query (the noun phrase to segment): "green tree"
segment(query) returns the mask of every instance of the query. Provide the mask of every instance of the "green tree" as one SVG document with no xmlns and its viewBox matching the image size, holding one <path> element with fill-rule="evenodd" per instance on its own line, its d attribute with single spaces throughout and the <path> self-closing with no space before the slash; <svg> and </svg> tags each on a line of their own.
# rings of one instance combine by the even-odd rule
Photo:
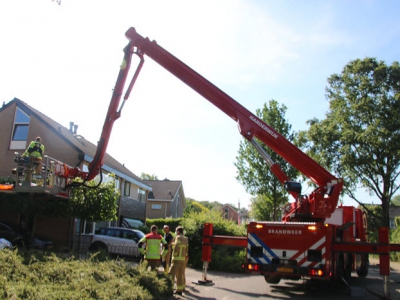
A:
<svg viewBox="0 0 400 300">
<path fill-rule="evenodd" d="M 288 202 L 288 193 L 284 190 L 283 186 L 274 174 L 267 169 L 267 165 L 262 157 L 250 143 L 246 140 L 241 142 L 239 148 L 235 164 L 237 168 L 237 175 L 236 179 L 244 186 L 247 192 L 254 196 L 252 204 L 253 214 L 259 215 L 260 219 L 273 216 L 273 220 L 277 220 L 279 207 Z M 291 126 L 285 118 L 285 114 L 287 109 L 284 105 L 279 106 L 276 100 L 270 100 L 268 104 L 264 104 L 263 108 L 256 111 L 256 115 L 277 131 L 289 141 L 294 142 L 295 134 L 291 131 Z M 260 143 L 262 147 L 266 152 L 282 169 L 290 178 L 294 179 L 298 176 L 299 172 L 285 161 L 281 156 L 271 150 L 264 144 Z M 255 204 L 259 201 L 264 203 L 265 199 L 269 199 L 272 205 L 269 205 L 267 210 L 263 209 L 263 212 L 255 212 L 254 209 L 261 208 L 263 203 Z"/>
<path fill-rule="evenodd" d="M 391 66 L 387 66 L 383 61 L 378 61 L 374 58 L 352 60 L 345 66 L 341 74 L 334 74 L 327 79 L 329 85 L 326 89 L 326 95 L 330 105 L 329 110 L 324 120 L 313 119 L 308 121 L 310 127 L 308 131 L 301 134 L 303 142 L 307 141 L 305 146 L 309 154 L 327 168 L 340 175 L 345 181 L 344 191 L 350 197 L 361 204 L 354 194 L 356 188 L 361 187 L 366 189 L 371 195 L 375 194 L 382 201 L 383 224 L 389 227 L 389 208 L 390 200 L 399 188 L 400 138 L 400 129 L 399 125 L 400 113 L 400 68 L 398 62 L 394 62 Z"/>
<path fill-rule="evenodd" d="M 207 212 L 210 210 L 203 205 L 195 200 L 190 198 L 186 198 L 186 206 L 183 212 L 185 217 L 195 212 L 199 213 L 200 212 Z"/>
<path fill-rule="evenodd" d="M 81 222 L 85 220 L 91 222 L 95 222 L 116 220 L 117 216 L 119 193 L 116 187 L 115 175 L 111 174 L 110 176 L 113 180 L 103 181 L 98 187 L 98 182 L 95 180 L 90 181 L 83 185 L 76 186 L 72 188 L 69 203 L 69 211 L 72 216 L 80 220 L 79 228 L 81 228 Z M 82 182 L 82 180 L 76 177 L 75 182 Z"/>
<path fill-rule="evenodd" d="M 391 203 L 396 206 L 400 206 L 400 195 L 397 195 L 393 197 Z"/>
<path fill-rule="evenodd" d="M 209 201 L 198 201 L 199 203 L 205 207 L 210 210 L 215 210 L 220 211 L 222 206 L 222 204 L 220 202 L 216 201 L 211 202 Z"/>
<path fill-rule="evenodd" d="M 154 174 L 151 175 L 146 173 L 142 172 L 140 176 L 141 179 L 144 180 L 158 180 L 158 177 Z"/>
<path fill-rule="evenodd" d="M 274 204 L 273 200 L 266 195 L 260 194 L 258 194 L 250 199 L 251 203 L 251 209 L 250 216 L 256 220 L 263 221 L 269 221 L 274 220 L 272 213 L 273 213 L 274 209 Z"/>
</svg>

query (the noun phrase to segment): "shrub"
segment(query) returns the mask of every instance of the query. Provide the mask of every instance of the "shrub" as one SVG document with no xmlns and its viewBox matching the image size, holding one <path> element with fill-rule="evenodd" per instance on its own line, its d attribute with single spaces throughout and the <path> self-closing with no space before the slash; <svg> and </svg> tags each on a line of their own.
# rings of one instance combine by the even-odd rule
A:
<svg viewBox="0 0 400 300">
<path fill-rule="evenodd" d="M 242 225 L 238 225 L 232 221 L 224 219 L 221 215 L 219 211 L 212 210 L 208 212 L 196 212 L 192 213 L 182 220 L 182 224 L 184 228 L 184 234 L 188 237 L 189 243 L 189 265 L 194 268 L 199 269 L 203 268 L 203 262 L 201 261 L 202 251 L 202 240 L 204 223 L 212 223 L 214 231 L 213 232 L 214 235 L 239 236 L 246 236 L 246 227 Z M 210 270 L 224 271 L 239 272 L 243 272 L 241 265 L 245 259 L 245 249 L 241 248 L 220 246 L 215 246 L 212 250 L 212 260 L 209 266 Z"/>
<path fill-rule="evenodd" d="M 0 270 L 2 277 L 0 284 L 0 299 L 7 299 L 169 299 L 173 294 L 171 279 L 162 273 L 147 271 L 143 266 L 133 267 L 121 260 L 107 260 L 101 262 L 93 258 L 85 261 L 77 260 L 73 257 L 66 259 L 60 258 L 53 254 L 48 256 L 24 253 L 24 257 L 16 250 L 2 249 L 0 253 Z"/>
</svg>

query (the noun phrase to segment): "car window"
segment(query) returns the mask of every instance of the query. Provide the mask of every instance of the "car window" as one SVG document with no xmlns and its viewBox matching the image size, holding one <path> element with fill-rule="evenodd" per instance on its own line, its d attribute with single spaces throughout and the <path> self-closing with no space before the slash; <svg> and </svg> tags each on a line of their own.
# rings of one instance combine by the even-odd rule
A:
<svg viewBox="0 0 400 300">
<path fill-rule="evenodd" d="M 138 236 L 139 240 L 145 236 L 145 234 L 143 232 L 139 231 L 135 231 L 135 234 Z"/>
<path fill-rule="evenodd" d="M 115 229 L 111 229 L 109 230 L 107 235 L 110 236 L 114 237 L 119 238 L 122 236 L 121 230 Z"/>
<path fill-rule="evenodd" d="M 134 240 L 136 243 L 138 240 L 138 238 L 134 232 L 130 231 L 124 231 L 123 236 L 124 239 Z"/>
</svg>

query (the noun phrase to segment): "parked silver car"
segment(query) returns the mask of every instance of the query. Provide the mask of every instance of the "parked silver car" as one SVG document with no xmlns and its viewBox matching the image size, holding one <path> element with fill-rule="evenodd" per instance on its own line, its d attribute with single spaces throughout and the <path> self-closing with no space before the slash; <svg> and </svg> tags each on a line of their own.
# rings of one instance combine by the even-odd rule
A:
<svg viewBox="0 0 400 300">
<path fill-rule="evenodd" d="M 91 243 L 88 250 L 92 252 L 97 251 L 105 251 L 111 254 L 134 257 L 140 257 L 140 252 L 138 248 L 138 243 L 141 238 L 145 235 L 142 231 L 135 229 L 116 227 L 109 227 L 105 228 L 100 228 L 99 233 L 92 236 Z"/>
</svg>

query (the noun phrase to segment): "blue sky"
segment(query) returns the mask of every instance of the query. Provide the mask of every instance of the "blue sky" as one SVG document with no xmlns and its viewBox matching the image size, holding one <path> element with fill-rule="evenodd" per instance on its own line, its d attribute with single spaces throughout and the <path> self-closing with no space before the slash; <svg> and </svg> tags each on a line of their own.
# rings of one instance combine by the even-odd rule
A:
<svg viewBox="0 0 400 300">
<path fill-rule="evenodd" d="M 313 118 L 323 119 L 329 106 L 324 94 L 328 76 L 341 71 L 348 62 L 357 58 L 374 57 L 389 64 L 400 59 L 400 1 L 245 1 L 233 0 L 211 1 L 137 1 L 133 0 L 99 1 L 62 0 L 61 6 L 50 0 L 5 0 L 0 2 L 0 102 L 8 102 L 16 96 L 68 128 L 71 121 L 79 125 L 77 132 L 95 144 L 99 138 L 127 40 L 124 34 L 129 27 L 135 27 L 139 34 L 150 38 L 205 77 L 252 112 L 273 98 L 288 108 L 286 117 L 295 131 L 307 129 L 306 121 Z M 248 207 L 250 197 L 235 179 L 236 171 L 234 164 L 241 138 L 235 123 L 216 108 L 147 57 L 140 76 L 119 120 L 115 124 L 108 150 L 111 155 L 139 176 L 143 172 L 156 175 L 161 179 L 182 180 L 186 196 L 199 200 L 219 201 Z M 361 188 L 357 194 L 364 202 L 380 203 L 376 197 L 370 197 Z M 354 205 L 352 201 L 345 199 L 345 204 Z"/>
</svg>

